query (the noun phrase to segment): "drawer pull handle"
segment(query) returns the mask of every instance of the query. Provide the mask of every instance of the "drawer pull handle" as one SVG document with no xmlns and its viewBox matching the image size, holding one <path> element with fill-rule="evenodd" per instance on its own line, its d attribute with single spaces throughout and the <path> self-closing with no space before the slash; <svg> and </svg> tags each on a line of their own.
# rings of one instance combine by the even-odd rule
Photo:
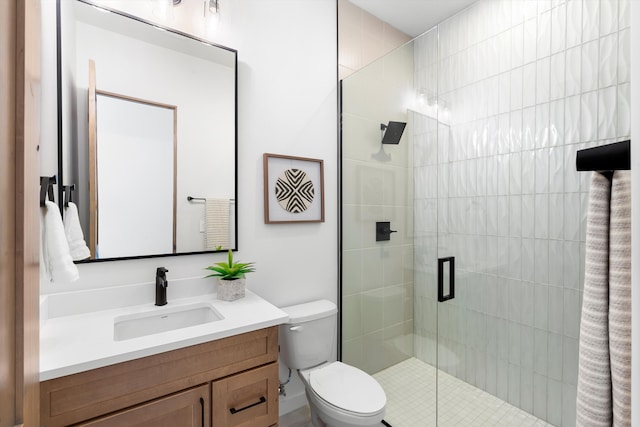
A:
<svg viewBox="0 0 640 427">
<path fill-rule="evenodd" d="M 266 398 L 263 396 L 261 396 L 258 402 L 248 405 L 239 409 L 233 408 L 235 407 L 230 408 L 230 412 L 231 414 L 235 414 L 250 408 L 261 404 L 266 402 Z"/>
<path fill-rule="evenodd" d="M 205 427 L 205 402 L 203 398 L 202 397 L 198 400 L 200 401 L 201 409 L 201 423 L 202 427 Z"/>
</svg>

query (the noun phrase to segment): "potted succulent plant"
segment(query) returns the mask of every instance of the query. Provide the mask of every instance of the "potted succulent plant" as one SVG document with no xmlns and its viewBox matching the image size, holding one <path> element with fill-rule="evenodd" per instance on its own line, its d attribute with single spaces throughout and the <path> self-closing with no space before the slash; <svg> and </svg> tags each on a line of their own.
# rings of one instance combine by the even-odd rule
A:
<svg viewBox="0 0 640 427">
<path fill-rule="evenodd" d="M 219 262 L 205 268 L 214 272 L 205 277 L 216 277 L 218 282 L 217 291 L 217 298 L 226 301 L 232 301 L 241 298 L 245 296 L 245 273 L 254 272 L 253 262 L 243 263 L 233 261 L 233 252 L 228 250 L 228 262 Z"/>
</svg>

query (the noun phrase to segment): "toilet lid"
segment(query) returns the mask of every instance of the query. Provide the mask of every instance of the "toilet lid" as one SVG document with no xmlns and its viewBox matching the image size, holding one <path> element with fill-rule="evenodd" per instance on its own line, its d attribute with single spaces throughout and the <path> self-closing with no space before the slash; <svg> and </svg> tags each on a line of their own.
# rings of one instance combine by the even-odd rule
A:
<svg viewBox="0 0 640 427">
<path fill-rule="evenodd" d="M 324 367 L 313 370 L 310 374 L 309 380 L 314 392 L 327 402 L 335 406 L 348 411 L 365 414 L 374 413 L 383 409 L 386 404 L 386 396 L 383 389 L 373 377 L 358 369 L 340 362 L 334 362 Z"/>
</svg>

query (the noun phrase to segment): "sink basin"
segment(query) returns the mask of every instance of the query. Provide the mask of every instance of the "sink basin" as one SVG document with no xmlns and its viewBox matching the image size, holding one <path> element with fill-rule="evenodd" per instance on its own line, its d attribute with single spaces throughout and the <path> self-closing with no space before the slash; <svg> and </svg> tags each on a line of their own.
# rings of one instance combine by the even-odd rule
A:
<svg viewBox="0 0 640 427">
<path fill-rule="evenodd" d="M 223 318 L 211 305 L 204 303 L 193 304 L 159 309 L 142 313 L 136 313 L 128 315 L 119 316 L 114 319 L 114 340 L 119 341 L 170 331 L 222 320 Z"/>
</svg>

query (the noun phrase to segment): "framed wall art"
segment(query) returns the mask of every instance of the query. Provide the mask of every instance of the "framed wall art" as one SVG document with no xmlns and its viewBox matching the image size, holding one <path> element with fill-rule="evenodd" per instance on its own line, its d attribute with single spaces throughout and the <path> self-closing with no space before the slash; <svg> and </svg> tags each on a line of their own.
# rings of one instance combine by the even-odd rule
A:
<svg viewBox="0 0 640 427">
<path fill-rule="evenodd" d="M 323 160 L 266 153 L 263 156 L 264 184 L 264 215 L 266 224 L 324 222 L 324 215 Z"/>
</svg>

